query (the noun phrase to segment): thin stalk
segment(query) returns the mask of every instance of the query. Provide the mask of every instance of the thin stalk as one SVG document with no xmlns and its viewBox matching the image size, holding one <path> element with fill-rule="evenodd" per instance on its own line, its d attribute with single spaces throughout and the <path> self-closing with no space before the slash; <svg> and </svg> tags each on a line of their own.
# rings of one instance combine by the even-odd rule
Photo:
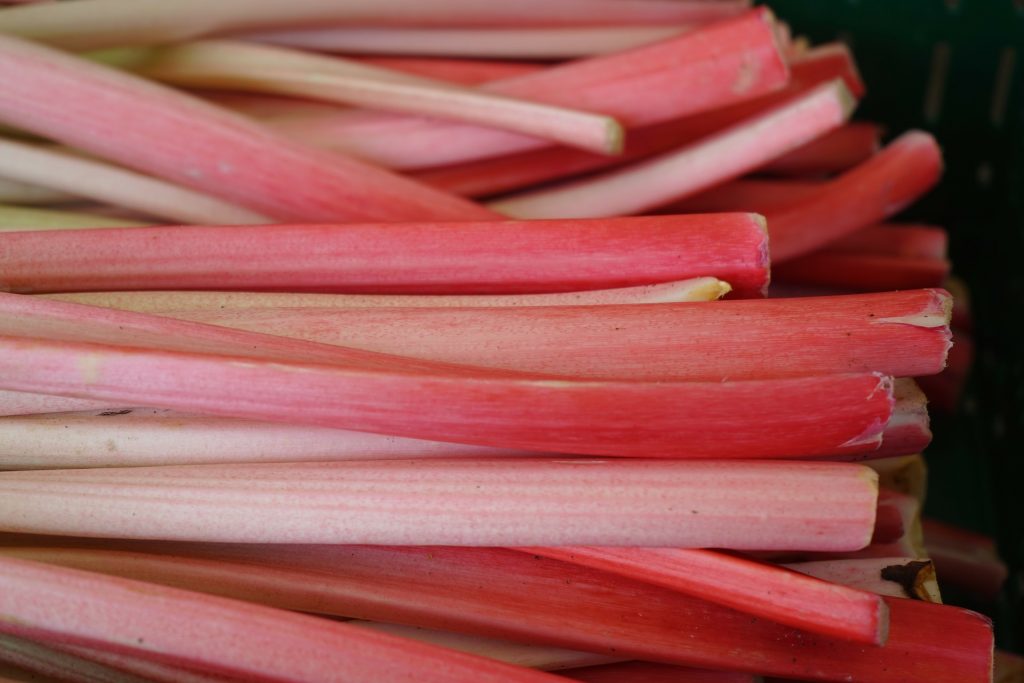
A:
<svg viewBox="0 0 1024 683">
<path fill-rule="evenodd" d="M 729 282 L 739 296 L 759 296 L 768 281 L 767 239 L 762 219 L 747 213 L 696 216 L 638 217 L 593 220 L 307 225 L 148 228 L 0 234 L 0 288 L 21 293 L 150 289 L 200 289 L 395 294 L 499 294 L 559 292 L 644 285 L 694 277 L 713 276 Z"/>
<path fill-rule="evenodd" d="M 614 0 L 522 0 L 512 5 L 495 4 L 486 0 L 448 0 L 427 5 L 406 0 L 358 0 L 339 5 L 329 0 L 299 0 L 283 5 L 272 0 L 223 0 L 214 6 L 197 0 L 184 0 L 170 4 L 151 2 L 141 5 L 131 0 L 85 0 L 84 4 L 67 6 L 60 4 L 5 9 L 0 14 L 0 31 L 71 49 L 80 50 L 129 45 L 172 43 L 207 35 L 335 24 L 374 25 L 494 26 L 605 25 L 713 21 L 742 13 L 749 4 L 742 0 L 719 2 L 672 2 L 661 0 L 637 0 L 625 3 Z"/>
<path fill-rule="evenodd" d="M 488 546 L 513 545 L 634 545 L 816 551 L 853 551 L 869 544 L 876 515 L 877 475 L 865 466 L 843 463 L 773 463 L 649 460 L 496 459 L 480 459 L 225 465 L 0 472 L 0 530 L 27 533 L 212 542 Z M 884 630 L 875 604 L 874 642 Z"/>
<path fill-rule="evenodd" d="M 141 227 L 144 223 L 85 213 L 47 209 L 0 205 L 0 232 L 8 232 L 30 230 L 59 230 L 104 227 Z"/>
<path fill-rule="evenodd" d="M 146 54 L 139 64 L 128 67 L 136 74 L 178 86 L 249 91 L 293 96 L 381 110 L 467 122 L 521 133 L 606 154 L 621 152 L 623 128 L 611 117 L 509 97 L 341 58 L 310 54 L 288 49 L 248 44 L 240 41 L 207 40 L 156 49 Z"/>
<path fill-rule="evenodd" d="M 771 15 L 763 8 L 678 37 L 618 53 L 574 61 L 515 78 L 485 84 L 481 89 L 497 94 L 610 115 L 629 129 L 704 112 L 754 98 L 785 86 L 789 71 L 776 44 Z M 277 123 L 274 129 L 302 141 L 344 151 L 386 167 L 409 169 L 457 163 L 540 148 L 546 143 L 536 138 L 464 124 L 356 110 L 325 119 L 302 119 Z"/>
<path fill-rule="evenodd" d="M 195 311 L 279 308 L 388 308 L 571 306 L 615 305 L 716 301 L 732 289 L 725 281 L 705 277 L 650 285 L 547 294 L 475 295 L 395 295 L 299 294 L 275 292 L 175 291 L 95 292 L 38 295 L 51 299 L 146 313 L 159 313 L 169 311 Z"/>
<path fill-rule="evenodd" d="M 526 552 L 585 566 L 663 587 L 802 630 L 846 640 L 877 645 L 884 644 L 888 635 L 889 621 L 888 609 L 878 596 L 806 577 L 776 566 L 710 550 L 674 548 L 610 548 L 609 547 L 523 548 Z"/>
<path fill-rule="evenodd" d="M 43 206 L 47 205 L 74 202 L 77 198 L 70 195 L 43 187 L 23 183 L 0 178 L 0 202 L 33 206 L 38 205 Z"/>
<path fill-rule="evenodd" d="M 359 57 L 358 61 L 365 63 L 416 75 L 447 81 L 464 85 L 479 85 L 486 82 L 516 77 L 542 70 L 546 66 L 532 62 L 461 59 L 398 57 L 383 56 L 385 57 Z"/>
<path fill-rule="evenodd" d="M 267 217 L 198 192 L 98 161 L 38 146 L 0 139 L 0 176 L 62 191 L 76 196 L 138 211 L 157 218 L 188 223 L 237 224 L 253 224 L 271 222 Z"/>
<path fill-rule="evenodd" d="M 220 326 L 432 361 L 570 377 L 679 381 L 743 380 L 875 371 L 903 378 L 942 372 L 951 342 L 949 326 L 951 297 L 940 289 L 843 296 L 648 305 L 506 307 L 496 308 L 268 308 L 184 310 L 156 309 L 156 314 Z"/>
<path fill-rule="evenodd" d="M 6 588 L 0 596 L 0 630 L 9 634 L 90 645 L 117 652 L 147 656 L 171 664 L 258 681 L 394 681 L 415 679 L 425 681 L 556 681 L 553 676 L 330 621 L 218 597 L 10 558 L 0 558 Z"/>
<path fill-rule="evenodd" d="M 811 90 L 787 103 L 694 144 L 615 171 L 554 187 L 503 198 L 489 204 L 492 209 L 507 215 L 526 218 L 599 217 L 638 213 L 690 195 L 748 172 L 842 125 L 853 110 L 855 101 L 842 81 L 835 81 Z"/>
<path fill-rule="evenodd" d="M 808 634 L 673 591 L 588 568 L 505 549 L 475 548 L 407 548 L 356 546 L 285 546 L 135 543 L 99 541 L 109 549 L 89 549 L 86 541 L 74 541 L 78 549 L 6 548 L 3 552 L 171 585 L 184 586 L 305 611 L 337 614 L 483 635 L 674 664 L 828 681 L 887 683 L 923 680 L 945 683 L 981 683 L 989 680 L 992 663 L 992 624 L 982 616 L 953 607 L 886 598 L 890 613 L 889 642 L 881 648 Z"/>
<path fill-rule="evenodd" d="M 480 219 L 491 215 L 481 207 L 344 156 L 310 149 L 283 138 L 251 120 L 166 87 L 51 49 L 6 35 L 0 37 L 0 120 L 158 177 L 211 194 L 279 220 L 331 221 L 336 220 Z"/>
<path fill-rule="evenodd" d="M 414 27 L 344 26 L 251 34 L 243 38 L 298 49 L 366 55 L 403 55 L 500 59 L 563 60 L 619 52 L 677 36 L 700 27 L 699 23 L 667 25 L 571 26 L 525 28 L 521 27 L 496 28 L 486 27 L 459 28 L 437 27 Z"/>
<path fill-rule="evenodd" d="M 942 603 L 934 566 L 931 560 L 902 557 L 843 559 L 792 563 L 785 566 L 795 571 L 827 581 L 886 596 L 913 599 L 935 603 Z"/>
</svg>

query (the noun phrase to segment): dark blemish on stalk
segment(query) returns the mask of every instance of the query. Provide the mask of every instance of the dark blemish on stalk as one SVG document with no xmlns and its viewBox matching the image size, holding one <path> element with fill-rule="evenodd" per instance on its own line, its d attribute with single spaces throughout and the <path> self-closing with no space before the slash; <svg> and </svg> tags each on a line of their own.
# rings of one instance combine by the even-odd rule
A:
<svg viewBox="0 0 1024 683">
<path fill-rule="evenodd" d="M 900 585 L 908 598 L 925 601 L 927 597 L 922 585 L 928 578 L 932 565 L 931 561 L 913 561 L 900 565 L 892 565 L 885 567 L 880 571 L 880 575 L 883 580 L 892 581 Z"/>
<path fill-rule="evenodd" d="M 113 416 L 129 414 L 132 412 L 132 409 L 123 409 L 125 410 L 111 411 L 106 411 L 99 413 L 99 416 Z"/>
</svg>

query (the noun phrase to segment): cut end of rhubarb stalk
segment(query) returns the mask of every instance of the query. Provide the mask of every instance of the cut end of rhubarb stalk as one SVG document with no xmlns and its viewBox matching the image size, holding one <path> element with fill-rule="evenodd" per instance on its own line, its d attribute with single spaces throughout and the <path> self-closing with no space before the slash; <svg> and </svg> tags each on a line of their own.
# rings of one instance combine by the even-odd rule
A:
<svg viewBox="0 0 1024 683">
<path fill-rule="evenodd" d="M 929 560 L 923 559 L 885 566 L 880 571 L 880 579 L 899 584 L 907 598 L 936 603 L 942 603 L 933 562 Z"/>
<path fill-rule="evenodd" d="M 764 215 L 757 213 L 751 213 L 747 215 L 755 225 L 760 228 L 762 235 L 762 241 L 760 247 L 758 264 L 764 266 L 765 272 L 765 279 L 760 291 L 761 297 L 767 297 L 771 281 L 771 259 L 770 236 L 768 229 L 768 222 Z"/>
<path fill-rule="evenodd" d="M 874 373 L 878 381 L 872 396 L 880 392 L 887 394 L 890 408 L 890 417 L 888 421 L 876 421 L 859 435 L 849 440 L 841 446 L 845 449 L 857 449 L 873 444 L 880 446 L 888 423 L 892 421 L 897 404 L 894 391 L 895 379 L 890 376 Z M 877 487 L 877 473 L 873 472 L 876 489 Z M 870 542 L 870 537 L 866 543 Z"/>
<path fill-rule="evenodd" d="M 609 117 L 605 117 L 605 136 L 604 153 L 611 155 L 618 155 L 623 152 L 625 144 L 625 129 L 616 119 Z"/>
</svg>

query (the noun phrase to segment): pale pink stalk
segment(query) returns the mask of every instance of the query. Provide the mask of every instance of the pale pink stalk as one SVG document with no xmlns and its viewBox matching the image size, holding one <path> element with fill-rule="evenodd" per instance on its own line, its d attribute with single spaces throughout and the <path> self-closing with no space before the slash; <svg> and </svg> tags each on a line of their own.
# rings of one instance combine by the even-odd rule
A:
<svg viewBox="0 0 1024 683">
<path fill-rule="evenodd" d="M 0 416 L 15 416 L 76 411 L 105 410 L 110 405 L 109 401 L 99 401 L 25 392 L 11 391 L 0 389 Z"/>
<path fill-rule="evenodd" d="M 952 607 L 886 598 L 891 613 L 888 645 L 877 647 L 808 634 L 673 591 L 584 567 L 504 549 L 486 548 L 181 544 L 72 540 L 71 549 L 9 548 L 4 553 L 207 591 L 304 611 L 347 615 L 669 663 L 825 681 L 864 683 L 905 683 L 910 680 L 943 683 L 984 683 L 992 672 L 992 626 L 984 617 Z"/>
<path fill-rule="evenodd" d="M 934 566 L 931 560 L 908 557 L 888 557 L 880 558 L 822 560 L 787 564 L 790 569 L 826 581 L 886 596 L 913 599 L 936 603 L 942 602 Z"/>
<path fill-rule="evenodd" d="M 521 133 L 606 154 L 618 153 L 622 147 L 623 129 L 612 117 L 510 97 L 336 57 L 310 54 L 288 49 L 248 44 L 241 41 L 208 40 L 161 48 L 147 53 L 141 63 L 128 67 L 139 75 L 178 86 L 249 91 L 287 95 L 381 110 L 467 122 Z"/>
<path fill-rule="evenodd" d="M 0 232 L 8 232 L 30 230 L 56 230 L 105 227 L 140 227 L 143 223 L 87 213 L 16 206 L 0 206 Z"/>
<path fill-rule="evenodd" d="M 696 302 L 717 300 L 732 290 L 729 284 L 721 280 L 705 277 L 650 285 L 546 294 L 474 295 L 409 295 L 299 294 L 275 292 L 180 291 L 96 292 L 37 295 L 45 298 L 145 313 L 161 313 L 169 311 L 196 311 L 277 308 L 379 308 L 549 306 L 585 306 Z"/>
<path fill-rule="evenodd" d="M 181 226 L 129 229 L 0 234 L 0 289 L 25 293 L 125 289 L 199 289 L 392 294 L 496 294 L 561 292 L 643 285 L 709 275 L 727 281 L 739 296 L 761 296 L 768 279 L 767 238 L 763 220 L 752 214 L 720 214 L 716 215 L 630 217 L 592 220 L 448 222 L 202 227 Z"/>
<path fill-rule="evenodd" d="M 814 579 L 768 564 L 710 550 L 674 548 L 643 548 L 562 547 L 558 548 L 522 548 L 523 551 L 589 567 L 660 586 L 809 632 L 874 645 L 884 644 L 888 634 L 888 609 L 877 595 Z M 810 524 L 817 526 L 824 518 L 820 517 Z"/>
<path fill-rule="evenodd" d="M 187 223 L 253 224 L 271 222 L 267 217 L 198 192 L 98 161 L 38 146 L 0 139 L 0 176 L 54 189 L 80 197 L 128 208 L 162 219 Z"/>
<path fill-rule="evenodd" d="M 379 308 L 287 307 L 189 310 L 157 309 L 157 314 L 209 324 L 425 360 L 569 377 L 663 381 L 708 381 L 758 379 L 875 371 L 904 378 L 942 372 L 951 342 L 949 323 L 952 300 L 944 290 L 923 290 L 801 299 L 733 300 L 700 303 L 478 308 Z"/>
<path fill-rule="evenodd" d="M 143 655 L 171 664 L 258 681 L 442 681 L 557 681 L 542 673 L 317 618 L 182 590 L 9 558 L 0 558 L 5 589 L 0 595 L 0 631 L 15 635 L 93 646 L 118 652 Z"/>
<path fill-rule="evenodd" d="M 579 26 L 494 28 L 490 27 L 456 28 L 444 27 L 388 27 L 370 26 L 318 28 L 246 35 L 246 39 L 307 50 L 370 55 L 403 55 L 505 59 L 569 59 L 611 53 L 634 48 L 676 36 L 698 28 L 699 24 L 659 25 Z"/>
<path fill-rule="evenodd" d="M 488 92 L 609 115 L 629 128 L 663 122 L 749 100 L 784 87 L 789 73 L 776 45 L 771 15 L 762 8 L 732 20 L 719 22 L 695 32 L 623 52 L 574 61 L 515 78 L 489 83 L 481 87 Z M 544 147 L 545 143 L 535 138 L 463 124 L 373 112 L 342 112 L 330 119 L 285 121 L 274 129 L 307 142 L 335 148 L 384 166 L 407 169 L 463 162 Z"/>
<path fill-rule="evenodd" d="M 5 35 L 0 38 L 0 120 L 149 174 L 211 194 L 279 220 L 339 220 L 482 219 L 492 214 L 479 206 L 346 157 L 308 148 L 283 138 L 251 120 L 166 87 L 52 49 Z"/>
<path fill-rule="evenodd" d="M 509 61 L 437 58 L 397 57 L 382 56 L 384 57 L 360 57 L 355 59 L 361 62 L 408 73 L 465 85 L 478 85 L 489 81 L 510 78 L 540 71 L 547 65 L 524 61 Z"/>
<path fill-rule="evenodd" d="M 520 666 L 549 671 L 558 671 L 563 675 L 569 670 L 621 661 L 627 658 L 606 654 L 580 651 L 541 645 L 533 645 L 507 640 L 384 622 L 352 620 L 351 625 L 485 657 Z"/>
<path fill-rule="evenodd" d="M 636 545 L 780 550 L 853 551 L 870 543 L 875 517 L 878 475 L 864 466 L 842 463 L 771 463 L 653 460 L 497 459 L 482 459 L 223 465 L 0 472 L 0 530 L 29 533 L 213 542 L 489 546 L 512 545 Z"/>
<path fill-rule="evenodd" d="M 424 458 L 491 457 L 537 455 L 527 451 L 463 445 L 309 426 L 202 416 L 147 408 L 93 410 L 89 412 L 11 416 L 0 419 L 0 469 L 41 469 L 225 463 L 291 462 Z"/>
<path fill-rule="evenodd" d="M 638 213 L 690 195 L 753 170 L 843 124 L 854 108 L 855 101 L 842 81 L 835 81 L 814 89 L 788 103 L 691 145 L 599 176 L 501 199 L 489 204 L 490 208 L 507 215 L 527 218 L 600 217 Z"/>
<path fill-rule="evenodd" d="M 424 3 L 401 0 L 353 0 L 340 5 L 332 0 L 297 0 L 284 4 L 270 0 L 220 0 L 214 5 L 196 0 L 141 5 L 131 0 L 86 0 L 81 4 L 13 8 L 0 11 L 0 31 L 71 49 L 83 50 L 126 45 L 170 43 L 207 35 L 300 27 L 321 27 L 329 24 L 440 26 L 512 26 L 660 24 L 668 22 L 705 22 L 729 17 L 744 11 L 750 4 L 745 0 L 719 2 L 651 0 L 521 0 L 512 4 L 493 3 L 488 0 L 446 0 Z"/>
</svg>

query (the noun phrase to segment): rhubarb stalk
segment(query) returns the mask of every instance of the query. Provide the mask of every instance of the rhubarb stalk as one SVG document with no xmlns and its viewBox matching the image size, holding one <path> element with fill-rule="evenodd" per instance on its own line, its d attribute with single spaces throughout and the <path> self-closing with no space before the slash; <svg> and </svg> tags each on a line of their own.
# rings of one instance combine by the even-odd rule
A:
<svg viewBox="0 0 1024 683">
<path fill-rule="evenodd" d="M 793 563 L 786 566 L 798 572 L 827 581 L 886 596 L 913 599 L 936 603 L 942 602 L 932 560 L 901 557 L 887 558 L 841 559 Z"/>
</svg>

